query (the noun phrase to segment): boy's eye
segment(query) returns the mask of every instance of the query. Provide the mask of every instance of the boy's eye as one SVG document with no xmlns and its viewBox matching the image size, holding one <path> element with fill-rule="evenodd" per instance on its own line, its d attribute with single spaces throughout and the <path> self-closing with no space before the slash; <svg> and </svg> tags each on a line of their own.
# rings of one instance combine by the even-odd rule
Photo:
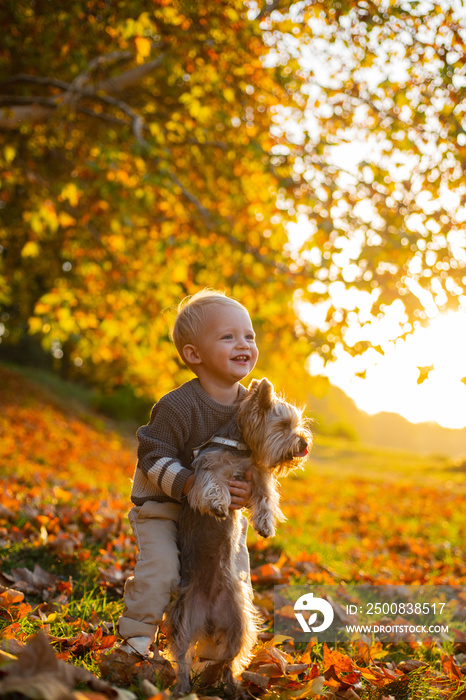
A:
<svg viewBox="0 0 466 700">
<path fill-rule="evenodd" d="M 232 335 L 231 334 L 227 334 L 223 336 L 223 339 L 228 339 L 232 337 Z"/>
</svg>

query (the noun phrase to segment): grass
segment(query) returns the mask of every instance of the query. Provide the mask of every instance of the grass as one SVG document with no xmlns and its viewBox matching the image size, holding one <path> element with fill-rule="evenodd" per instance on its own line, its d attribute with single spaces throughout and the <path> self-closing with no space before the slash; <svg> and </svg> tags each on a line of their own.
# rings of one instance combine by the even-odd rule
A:
<svg viewBox="0 0 466 700">
<path fill-rule="evenodd" d="M 282 502 L 287 521 L 279 528 L 276 543 L 293 556 L 304 550 L 317 553 L 336 576 L 348 581 L 357 576 L 359 569 L 369 576 L 380 578 L 381 566 L 392 581 L 406 579 L 406 564 L 422 564 L 432 570 L 422 572 L 416 567 L 423 581 L 436 580 L 439 567 L 445 574 L 450 566 L 454 571 L 460 563 L 463 546 L 465 482 L 449 459 L 417 455 L 395 450 L 369 447 L 339 440 L 321 437 L 317 439 L 307 468 L 284 481 Z"/>
</svg>

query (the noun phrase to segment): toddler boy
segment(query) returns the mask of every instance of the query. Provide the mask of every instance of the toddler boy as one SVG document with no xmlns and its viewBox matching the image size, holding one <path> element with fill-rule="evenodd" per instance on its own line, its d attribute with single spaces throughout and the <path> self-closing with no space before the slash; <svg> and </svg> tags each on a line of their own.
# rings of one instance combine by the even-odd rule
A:
<svg viewBox="0 0 466 700">
<path fill-rule="evenodd" d="M 138 430 L 138 460 L 134 476 L 131 499 L 134 505 L 128 516 L 136 538 L 138 554 L 134 575 L 127 580 L 124 593 L 125 608 L 118 624 L 119 633 L 126 642 L 119 649 L 151 658 L 150 647 L 154 641 L 165 609 L 179 580 L 179 557 L 176 540 L 181 500 L 191 488 L 194 478 L 191 466 L 194 449 L 207 441 L 237 412 L 238 402 L 247 390 L 240 383 L 254 368 L 258 355 L 253 328 L 248 312 L 240 303 L 219 292 L 206 289 L 180 303 L 173 331 L 173 340 L 182 359 L 197 376 L 161 398 L 152 410 L 149 423 Z M 238 509 L 244 507 L 252 494 L 250 482 L 230 481 L 231 508 Z M 249 577 L 249 558 L 246 543 L 247 521 L 244 517 L 243 537 L 237 559 L 239 575 L 246 581 Z"/>
</svg>

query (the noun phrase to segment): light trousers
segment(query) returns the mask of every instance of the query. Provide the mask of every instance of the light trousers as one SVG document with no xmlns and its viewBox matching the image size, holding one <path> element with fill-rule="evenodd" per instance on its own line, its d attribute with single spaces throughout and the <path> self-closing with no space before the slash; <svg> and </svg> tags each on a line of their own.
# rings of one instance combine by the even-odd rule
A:
<svg viewBox="0 0 466 700">
<path fill-rule="evenodd" d="M 134 574 L 126 580 L 124 595 L 124 609 L 118 623 L 119 634 L 125 639 L 137 636 L 147 636 L 153 641 L 172 593 L 178 586 L 180 578 L 179 551 L 177 545 L 177 524 L 181 507 L 179 503 L 147 501 L 142 505 L 133 507 L 129 513 L 129 519 L 135 536 L 138 553 Z M 249 566 L 249 556 L 246 542 L 248 522 L 242 515 L 242 530 L 237 557 L 238 575 L 250 585 Z"/>
</svg>

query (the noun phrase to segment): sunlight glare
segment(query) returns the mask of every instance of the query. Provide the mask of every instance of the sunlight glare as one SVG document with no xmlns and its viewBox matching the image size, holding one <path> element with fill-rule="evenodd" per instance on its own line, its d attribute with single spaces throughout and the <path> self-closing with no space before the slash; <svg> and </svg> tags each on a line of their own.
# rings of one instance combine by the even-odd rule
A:
<svg viewBox="0 0 466 700">
<path fill-rule="evenodd" d="M 450 312 L 441 315 L 431 321 L 427 327 L 419 328 L 405 340 L 399 340 L 394 343 L 385 344 L 383 356 L 373 350 L 369 350 L 362 357 L 353 358 L 341 351 L 337 361 L 324 370 L 331 382 L 345 391 L 361 409 L 371 414 L 382 411 L 397 412 L 413 423 L 434 421 L 447 428 L 466 428 L 466 312 Z M 419 384 L 420 368 L 431 368 L 426 379 Z M 364 379 L 354 375 L 366 368 L 366 375 Z"/>
</svg>

